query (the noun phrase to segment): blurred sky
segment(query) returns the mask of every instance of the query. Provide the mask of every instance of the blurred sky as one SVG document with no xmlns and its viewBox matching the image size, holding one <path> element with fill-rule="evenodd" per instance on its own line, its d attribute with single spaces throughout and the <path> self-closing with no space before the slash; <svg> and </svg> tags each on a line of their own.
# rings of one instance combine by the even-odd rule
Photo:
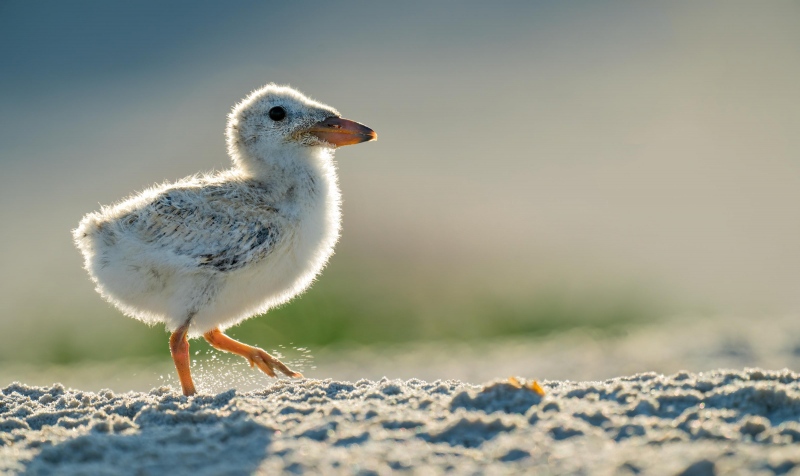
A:
<svg viewBox="0 0 800 476">
<path fill-rule="evenodd" d="M 722 313 L 792 313 L 800 310 L 800 4 L 796 2 L 677 1 L 673 2 L 189 2 L 31 2 L 0 0 L 0 310 L 3 329 L 13 329 L 35 312 L 111 312 L 93 291 L 69 236 L 83 214 L 160 181 L 228 166 L 222 133 L 229 108 L 251 90 L 267 82 L 288 83 L 378 131 L 380 141 L 338 151 L 346 226 L 335 260 L 368 263 L 375 276 L 420 276 L 457 283 L 470 291 L 518 297 L 555 283 L 601 289 L 608 286 L 639 287 L 689 309 L 701 306 Z"/>
</svg>

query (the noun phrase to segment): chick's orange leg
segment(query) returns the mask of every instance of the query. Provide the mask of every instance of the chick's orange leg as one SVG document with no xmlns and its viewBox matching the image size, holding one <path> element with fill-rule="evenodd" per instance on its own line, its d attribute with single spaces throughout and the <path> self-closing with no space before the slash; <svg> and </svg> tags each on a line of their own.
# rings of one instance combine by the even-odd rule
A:
<svg viewBox="0 0 800 476">
<path fill-rule="evenodd" d="M 186 396 L 194 395 L 196 392 L 190 372 L 189 344 L 186 335 L 188 328 L 188 323 L 181 327 L 171 334 L 170 341 L 170 351 L 177 370 L 183 393 Z"/>
<path fill-rule="evenodd" d="M 227 336 L 218 329 L 215 329 L 204 334 L 204 338 L 215 348 L 242 356 L 250 362 L 251 367 L 256 366 L 268 375 L 272 377 L 276 377 L 275 369 L 290 377 L 303 378 L 302 374 L 291 370 L 285 365 L 262 349 L 244 344 L 233 339 Z"/>
</svg>

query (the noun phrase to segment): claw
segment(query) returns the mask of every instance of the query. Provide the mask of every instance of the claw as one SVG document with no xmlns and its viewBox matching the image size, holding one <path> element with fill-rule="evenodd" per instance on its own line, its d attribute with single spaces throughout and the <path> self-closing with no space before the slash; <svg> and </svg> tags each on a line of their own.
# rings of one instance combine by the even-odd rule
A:
<svg viewBox="0 0 800 476">
<path fill-rule="evenodd" d="M 303 375 L 290 369 L 279 360 L 273 357 L 268 353 L 262 349 L 247 345 L 230 338 L 217 329 L 215 329 L 204 334 L 205 339 L 215 348 L 240 355 L 249 361 L 251 368 L 255 366 L 268 375 L 272 377 L 276 377 L 275 369 L 290 377 L 297 378 L 303 378 Z"/>
<path fill-rule="evenodd" d="M 257 354 L 254 357 L 254 359 L 259 369 L 260 369 L 268 375 L 272 377 L 276 377 L 275 373 L 272 369 L 269 363 L 264 360 L 261 355 Z"/>
</svg>

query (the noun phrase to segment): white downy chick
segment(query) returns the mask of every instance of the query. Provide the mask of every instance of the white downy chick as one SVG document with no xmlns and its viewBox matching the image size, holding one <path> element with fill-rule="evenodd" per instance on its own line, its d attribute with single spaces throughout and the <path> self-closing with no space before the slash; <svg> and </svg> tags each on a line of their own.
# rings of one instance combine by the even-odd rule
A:
<svg viewBox="0 0 800 476">
<path fill-rule="evenodd" d="M 162 184 L 85 216 L 72 234 L 99 293 L 124 313 L 149 324 L 164 323 L 171 333 L 170 348 L 185 396 L 196 393 L 190 374 L 188 337 L 204 336 L 213 347 L 239 354 L 273 377 L 276 370 L 293 377 L 302 377 L 263 350 L 233 340 L 221 332 L 227 328 L 285 302 L 307 289 L 331 256 L 340 231 L 340 194 L 333 157 L 335 148 L 377 139 L 375 132 L 361 124 L 341 118 L 337 110 L 313 100 L 288 87 L 271 84 L 254 91 L 231 110 L 226 131 L 228 151 L 234 167 L 218 173 L 188 177 L 173 183 Z"/>
</svg>

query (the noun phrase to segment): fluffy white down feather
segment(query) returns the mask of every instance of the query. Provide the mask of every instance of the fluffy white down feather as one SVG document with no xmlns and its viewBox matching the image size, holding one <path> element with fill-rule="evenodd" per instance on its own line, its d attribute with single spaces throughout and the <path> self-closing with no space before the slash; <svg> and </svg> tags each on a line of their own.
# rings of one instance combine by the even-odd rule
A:
<svg viewBox="0 0 800 476">
<path fill-rule="evenodd" d="M 101 295 L 127 315 L 151 324 L 163 322 L 171 332 L 190 321 L 189 336 L 197 336 L 217 327 L 222 330 L 291 299 L 308 288 L 332 254 L 340 232 L 340 195 L 331 145 L 307 135 L 297 133 L 309 125 L 339 114 L 336 110 L 311 100 L 289 87 L 269 85 L 252 93 L 230 113 L 226 132 L 228 149 L 235 167 L 222 172 L 189 177 L 174 183 L 161 184 L 84 217 L 72 235 L 83 254 L 86 268 Z M 287 111 L 287 120 L 277 123 L 268 119 L 267 111 L 278 103 Z"/>
</svg>

